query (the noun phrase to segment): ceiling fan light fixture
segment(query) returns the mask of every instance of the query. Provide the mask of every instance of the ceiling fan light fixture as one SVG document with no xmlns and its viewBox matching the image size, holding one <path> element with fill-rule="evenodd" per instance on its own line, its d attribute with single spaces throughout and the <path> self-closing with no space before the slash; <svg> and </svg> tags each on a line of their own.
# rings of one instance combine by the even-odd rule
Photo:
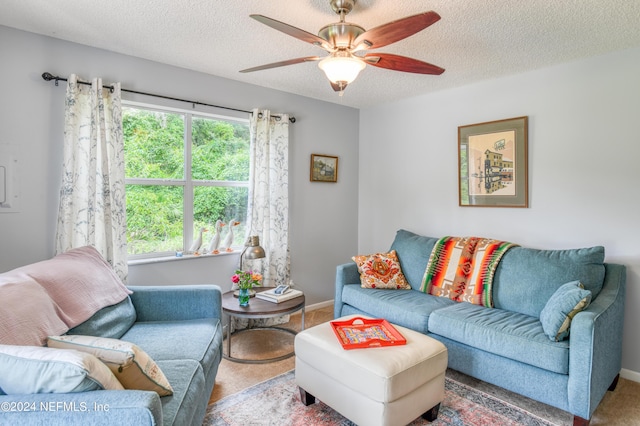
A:
<svg viewBox="0 0 640 426">
<path fill-rule="evenodd" d="M 345 51 L 346 52 L 337 52 L 325 58 L 318 63 L 319 68 L 323 70 L 327 78 L 333 83 L 337 84 L 341 82 L 346 85 L 352 83 L 366 66 L 365 62 L 352 56 L 351 54 Z"/>
<path fill-rule="evenodd" d="M 419 74 L 441 75 L 445 69 L 413 58 L 387 53 L 365 53 L 370 49 L 377 49 L 400 41 L 421 31 L 440 20 L 440 15 L 433 11 L 420 13 L 393 21 L 367 30 L 356 24 L 345 22 L 345 16 L 351 12 L 358 0 L 328 0 L 332 8 L 340 17 L 340 21 L 322 27 L 317 35 L 265 16 L 256 14 L 249 15 L 255 20 L 285 34 L 321 48 L 330 54 L 323 59 L 317 56 L 310 56 L 276 62 L 239 71 L 243 73 L 257 71 L 314 61 L 319 61 L 319 67 L 330 81 L 332 89 L 342 95 L 346 87 L 354 81 L 367 64 L 384 69 Z"/>
</svg>

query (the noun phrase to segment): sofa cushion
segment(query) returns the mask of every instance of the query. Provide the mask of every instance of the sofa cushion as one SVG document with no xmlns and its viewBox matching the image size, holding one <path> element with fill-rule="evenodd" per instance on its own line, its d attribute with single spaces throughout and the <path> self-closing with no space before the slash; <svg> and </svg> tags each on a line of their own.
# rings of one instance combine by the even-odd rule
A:
<svg viewBox="0 0 640 426">
<path fill-rule="evenodd" d="M 136 312 L 131 301 L 130 297 L 127 296 L 124 300 L 116 304 L 102 308 L 86 321 L 76 327 L 69 330 L 66 334 L 75 335 L 82 335 L 95 336 L 118 339 L 133 325 L 136 320 Z"/>
<path fill-rule="evenodd" d="M 171 395 L 173 390 L 162 371 L 148 354 L 134 344 L 122 340 L 98 337 L 74 335 L 75 336 L 52 336 L 48 338 L 48 347 L 64 349 L 71 349 L 92 354 L 108 366 L 125 389 L 144 390 L 154 391 L 161 396 Z"/>
<path fill-rule="evenodd" d="M 585 289 L 579 281 L 574 281 L 560 286 L 549 300 L 541 312 L 540 319 L 544 331 L 551 340 L 556 341 L 561 341 L 568 337 L 570 330 L 570 324 L 574 316 L 588 306 L 591 300 L 591 292 Z"/>
<path fill-rule="evenodd" d="M 569 347 L 568 342 L 552 342 L 546 335 L 538 318 L 518 313 L 492 308 L 487 308 L 463 302 L 431 312 L 428 326 L 430 332 L 478 349 L 547 370 L 562 374 L 568 374 L 569 360 Z"/>
<path fill-rule="evenodd" d="M 406 327 L 427 334 L 429 317 L 432 312 L 440 308 L 457 303 L 449 299 L 437 297 L 413 290 L 399 292 L 373 289 L 364 289 L 356 285 L 345 285 L 342 294 L 342 301 L 347 305 L 351 305 L 371 316 L 377 318 L 385 318 L 391 323 Z"/>
<path fill-rule="evenodd" d="M 351 259 L 357 264 L 360 274 L 361 286 L 365 288 L 390 289 L 411 289 L 403 274 L 394 249 L 388 253 L 378 253 L 367 255 L 361 255 L 355 256 Z"/>
<path fill-rule="evenodd" d="M 0 345 L 0 387 L 7 394 L 58 393 L 65 393 L 82 392 L 102 389 L 113 390 L 122 390 L 123 388 L 108 367 L 91 354 L 75 351 L 32 346 Z"/>
<path fill-rule="evenodd" d="M 206 387 L 206 383 L 202 367 L 197 361 L 190 359 L 178 359 L 170 360 L 158 361 L 158 364 L 172 384 L 174 391 L 173 395 L 162 397 L 161 400 L 163 415 L 162 422 L 163 426 L 177 426 L 201 424 L 204 413 L 200 413 L 205 407 L 202 401 L 203 396 L 209 397 Z M 202 410 L 198 406 L 203 406 Z"/>
<path fill-rule="evenodd" d="M 215 367 L 215 360 L 219 355 L 223 338 L 221 325 L 218 319 L 207 318 L 190 320 L 137 322 L 123 335 L 122 339 L 136 344 L 148 353 L 158 364 L 164 360 L 192 359 L 198 361 L 203 367 L 205 375 L 209 375 L 209 369 Z"/>
<path fill-rule="evenodd" d="M 517 312 L 538 318 L 542 310 L 555 291 L 563 284 L 577 280 L 581 282 L 587 290 L 591 291 L 593 298 L 597 297 L 603 285 L 605 272 L 604 261 L 604 246 L 568 250 L 541 250 L 519 247 L 512 248 L 503 257 L 495 273 L 493 287 L 494 307 L 502 309 Z"/>
<path fill-rule="evenodd" d="M 421 288 L 423 277 L 433 248 L 438 239 L 419 235 L 403 229 L 397 231 L 396 236 L 391 246 L 391 250 L 395 250 L 402 270 L 412 289 L 417 290 Z"/>
<path fill-rule="evenodd" d="M 2 304 L 0 311 L 0 344 L 35 346 L 44 346 L 48 335 L 62 334 L 68 330 L 67 325 L 59 318 L 56 305 L 41 286 L 27 275 L 12 280 L 0 281 L 0 300 Z"/>
</svg>

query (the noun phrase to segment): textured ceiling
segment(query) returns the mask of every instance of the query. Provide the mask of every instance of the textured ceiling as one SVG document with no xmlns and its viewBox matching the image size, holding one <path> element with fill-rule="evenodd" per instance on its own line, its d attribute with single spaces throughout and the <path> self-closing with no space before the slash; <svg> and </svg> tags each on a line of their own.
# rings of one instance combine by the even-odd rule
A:
<svg viewBox="0 0 640 426">
<path fill-rule="evenodd" d="M 412 57 L 447 69 L 441 76 L 407 74 L 368 66 L 340 98 L 331 88 L 323 73 L 314 62 L 240 75 L 239 70 L 268 63 L 306 56 L 325 55 L 323 50 L 274 30 L 250 18 L 249 14 L 262 14 L 315 34 L 326 24 L 338 21 L 327 0 L 22 0 L 0 0 L 0 24 L 24 30 L 253 84 L 354 107 L 372 106 L 411 96 L 539 68 L 612 51 L 640 46 L 640 0 L 359 0 L 347 20 L 369 29 L 399 18 L 430 10 L 436 11 L 443 19 L 413 36 L 378 50 Z"/>
</svg>

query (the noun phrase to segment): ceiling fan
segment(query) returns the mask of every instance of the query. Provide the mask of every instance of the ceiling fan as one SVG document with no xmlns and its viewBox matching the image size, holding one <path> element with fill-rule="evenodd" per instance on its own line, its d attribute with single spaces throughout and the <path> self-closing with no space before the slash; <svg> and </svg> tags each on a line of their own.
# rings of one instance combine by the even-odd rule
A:
<svg viewBox="0 0 640 426">
<path fill-rule="evenodd" d="M 413 58 L 387 53 L 367 52 L 368 50 L 383 47 L 406 38 L 424 29 L 438 21 L 440 17 L 436 12 L 430 11 L 399 19 L 374 28 L 367 31 L 357 24 L 345 22 L 345 17 L 353 8 L 358 0 L 329 0 L 332 8 L 340 17 L 340 21 L 327 25 L 320 29 L 318 36 L 287 24 L 262 15 L 254 14 L 249 16 L 270 27 L 303 41 L 324 49 L 330 55 L 323 57 L 311 56 L 287 60 L 241 70 L 240 73 L 245 73 L 319 60 L 318 66 L 324 71 L 332 86 L 341 96 L 348 84 L 352 83 L 367 64 L 391 70 L 422 74 L 441 75 L 445 69 Z"/>
</svg>

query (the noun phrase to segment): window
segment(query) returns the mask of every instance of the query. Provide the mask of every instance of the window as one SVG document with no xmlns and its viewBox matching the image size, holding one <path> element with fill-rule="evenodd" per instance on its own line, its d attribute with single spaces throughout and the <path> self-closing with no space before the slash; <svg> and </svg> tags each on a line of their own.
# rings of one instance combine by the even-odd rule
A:
<svg viewBox="0 0 640 426">
<path fill-rule="evenodd" d="M 247 208 L 249 177 L 249 125 L 247 120 L 195 113 L 184 110 L 156 108 L 126 103 L 123 107 L 123 123 L 125 154 L 127 233 L 128 255 L 135 257 L 161 256 L 189 249 L 193 240 L 197 238 L 200 228 L 205 228 L 202 247 L 206 248 L 215 232 L 214 225 L 218 219 L 227 224 L 237 221 L 241 224 L 234 227 L 234 246 L 243 245 Z M 224 227 L 223 239 L 229 230 Z"/>
</svg>

